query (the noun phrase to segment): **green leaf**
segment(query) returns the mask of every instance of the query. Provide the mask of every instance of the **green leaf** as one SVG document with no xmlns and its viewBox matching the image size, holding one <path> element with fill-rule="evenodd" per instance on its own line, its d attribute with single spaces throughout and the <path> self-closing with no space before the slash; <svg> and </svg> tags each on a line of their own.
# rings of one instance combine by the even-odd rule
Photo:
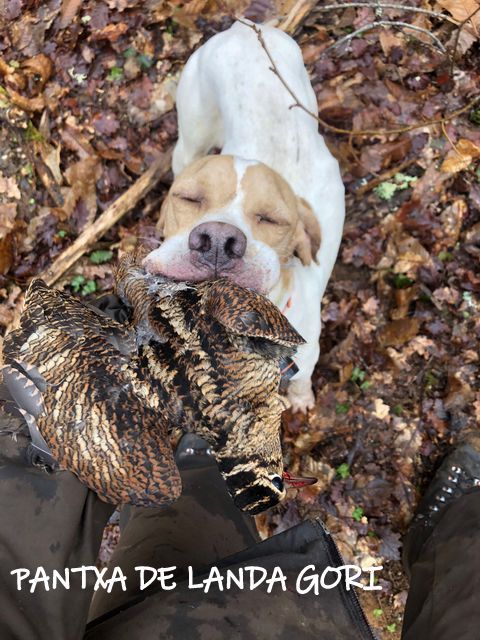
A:
<svg viewBox="0 0 480 640">
<path fill-rule="evenodd" d="M 427 371 L 425 375 L 426 386 L 430 388 L 432 387 L 436 387 L 438 385 L 439 381 L 437 375 L 432 371 Z"/>
<path fill-rule="evenodd" d="M 477 125 L 480 125 L 480 108 L 476 108 L 472 109 L 469 115 L 469 120 L 473 123 Z"/>
<path fill-rule="evenodd" d="M 387 201 L 391 200 L 395 193 L 398 189 L 398 185 L 392 182 L 388 181 L 381 183 L 376 187 L 374 189 L 375 194 L 381 199 Z"/>
<path fill-rule="evenodd" d="M 82 297 L 93 293 L 97 290 L 97 285 L 95 281 L 93 280 L 88 280 L 82 288 L 81 293 Z"/>
<path fill-rule="evenodd" d="M 403 273 L 399 273 L 394 275 L 394 280 L 393 280 L 395 288 L 398 289 L 402 289 L 407 288 L 414 284 L 415 280 L 412 279 L 405 274 Z"/>
<path fill-rule="evenodd" d="M 364 513 L 363 509 L 359 506 L 358 506 L 354 508 L 352 512 L 352 516 L 355 521 L 360 522 L 362 519 L 364 515 Z"/>
<path fill-rule="evenodd" d="M 409 187 L 411 183 L 415 183 L 418 179 L 417 177 L 407 175 L 407 174 L 400 173 L 396 173 L 394 177 L 394 179 L 397 184 L 399 189 L 403 190 Z"/>
<path fill-rule="evenodd" d="M 469 291 L 463 291 L 462 296 L 463 301 L 465 301 L 466 302 L 468 306 L 476 306 L 472 297 L 472 293 Z"/>
<path fill-rule="evenodd" d="M 70 285 L 75 293 L 79 292 L 81 287 L 85 282 L 85 278 L 84 276 L 79 274 L 74 276 L 73 277 L 70 283 Z"/>
<path fill-rule="evenodd" d="M 443 262 L 449 262 L 453 260 L 453 254 L 447 251 L 440 251 L 438 255 L 438 259 Z"/>
<path fill-rule="evenodd" d="M 43 141 L 44 137 L 43 136 L 33 124 L 29 119 L 25 132 L 25 136 L 26 140 L 31 142 L 34 141 Z"/>
<path fill-rule="evenodd" d="M 135 48 L 131 47 L 128 47 L 123 53 L 124 58 L 128 59 L 129 58 L 135 57 L 137 54 L 137 52 Z"/>
<path fill-rule="evenodd" d="M 91 262 L 95 264 L 101 264 L 107 262 L 111 260 L 113 256 L 113 252 L 108 250 L 98 250 L 91 253 L 89 257 Z"/>
<path fill-rule="evenodd" d="M 343 415 L 347 413 L 348 413 L 350 407 L 349 403 L 337 403 L 335 409 L 336 414 L 339 415 Z"/>
<path fill-rule="evenodd" d="M 386 626 L 387 631 L 391 633 L 395 633 L 396 629 L 396 623 L 393 623 Z"/>
<path fill-rule="evenodd" d="M 360 389 L 363 391 L 365 391 L 372 386 L 372 382 L 368 380 L 366 380 L 360 385 Z"/>
<path fill-rule="evenodd" d="M 349 469 L 349 465 L 347 463 L 343 463 L 337 467 L 336 472 L 342 479 L 345 479 L 349 477 L 350 473 Z"/>
<path fill-rule="evenodd" d="M 350 378 L 352 382 L 357 383 L 361 382 L 365 379 L 366 375 L 366 372 L 361 370 L 357 365 L 353 370 Z"/>
<path fill-rule="evenodd" d="M 154 60 L 153 62 L 153 57 L 145 54 L 140 54 L 137 59 L 140 66 L 143 70 L 146 70 L 152 67 Z"/>
<path fill-rule="evenodd" d="M 20 63 L 16 60 L 12 60 L 7 64 L 13 68 L 17 69 L 18 68 L 20 67 Z"/>
<path fill-rule="evenodd" d="M 108 73 L 107 77 L 108 79 L 113 82 L 119 80 L 123 77 L 123 69 L 120 67 L 115 66 L 110 69 L 109 75 Z"/>
<path fill-rule="evenodd" d="M 397 416 L 401 416 L 404 410 L 403 406 L 400 404 L 396 404 L 392 409 L 393 413 Z"/>
<path fill-rule="evenodd" d="M 67 235 L 67 231 L 62 229 L 57 232 L 57 236 L 61 238 L 65 238 Z"/>
<path fill-rule="evenodd" d="M 373 610 L 373 616 L 377 618 L 381 617 L 383 614 L 383 610 L 381 608 L 377 608 Z"/>
</svg>

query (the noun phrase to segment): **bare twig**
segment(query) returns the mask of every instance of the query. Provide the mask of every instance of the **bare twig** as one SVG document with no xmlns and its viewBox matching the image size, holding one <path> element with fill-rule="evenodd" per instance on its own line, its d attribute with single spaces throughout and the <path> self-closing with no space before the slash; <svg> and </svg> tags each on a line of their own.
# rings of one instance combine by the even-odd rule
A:
<svg viewBox="0 0 480 640">
<path fill-rule="evenodd" d="M 403 171 L 410 166 L 414 164 L 418 161 L 418 156 L 404 161 L 399 165 L 398 165 L 393 168 L 391 168 L 379 175 L 377 173 L 376 177 L 365 184 L 359 187 L 355 192 L 355 196 L 362 196 L 373 189 L 378 185 L 383 182 L 388 180 L 394 175 Z"/>
<path fill-rule="evenodd" d="M 382 26 L 399 27 L 403 27 L 420 32 L 428 36 L 435 42 L 441 53 L 446 54 L 447 52 L 446 48 L 437 36 L 425 29 L 412 24 L 398 21 L 380 20 L 365 25 L 359 28 L 338 40 L 324 50 L 319 56 L 322 57 L 331 51 L 331 50 L 349 42 L 354 38 L 363 33 Z"/>
<path fill-rule="evenodd" d="M 458 157 L 463 158 L 463 156 L 458 150 L 458 149 L 453 141 L 450 137 L 446 129 L 445 124 L 443 121 L 441 125 L 442 132 L 457 155 Z"/>
<path fill-rule="evenodd" d="M 63 252 L 46 271 L 39 275 L 50 285 L 56 282 L 89 248 L 95 242 L 123 216 L 135 206 L 155 185 L 158 181 L 169 170 L 171 159 L 171 151 L 168 151 L 155 160 L 147 171 L 124 193 L 116 200 L 76 239 L 74 243 Z"/>
<path fill-rule="evenodd" d="M 352 7 L 354 8 L 365 7 L 373 9 L 377 12 L 383 9 L 397 9 L 426 15 L 447 21 L 458 26 L 458 22 L 448 15 L 431 10 L 395 3 L 369 2 L 346 2 L 348 3 L 330 4 L 331 5 L 317 6 L 315 9 L 316 12 L 324 12 Z"/>
<path fill-rule="evenodd" d="M 471 13 L 466 19 L 459 23 L 454 44 L 453 53 L 452 51 L 451 58 L 450 75 L 453 75 L 454 68 L 456 55 L 457 50 L 460 36 L 462 30 L 469 20 L 470 21 L 480 10 L 480 5 L 476 10 Z"/>
<path fill-rule="evenodd" d="M 324 128 L 335 133 L 353 136 L 384 136 L 402 133 L 422 128 L 441 124 L 450 121 L 469 110 L 480 101 L 480 94 L 476 95 L 472 100 L 461 108 L 445 115 L 445 116 L 428 120 L 414 124 L 382 130 L 356 130 L 339 128 L 331 125 L 302 104 L 280 73 L 266 45 L 261 31 L 257 25 L 239 19 L 240 22 L 254 31 L 271 64 L 270 70 L 274 73 L 290 95 L 294 102 L 289 108 L 298 107 L 315 119 Z"/>
</svg>

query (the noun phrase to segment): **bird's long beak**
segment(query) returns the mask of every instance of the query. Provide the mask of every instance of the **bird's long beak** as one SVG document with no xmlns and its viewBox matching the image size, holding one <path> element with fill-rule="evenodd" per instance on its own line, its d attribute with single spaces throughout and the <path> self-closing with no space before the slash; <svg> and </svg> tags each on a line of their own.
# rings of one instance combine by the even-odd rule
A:
<svg viewBox="0 0 480 640">
<path fill-rule="evenodd" d="M 286 484 L 291 487 L 298 488 L 309 485 L 315 484 L 319 479 L 312 477 L 296 477 L 292 476 L 288 471 L 284 471 L 283 475 L 283 479 Z"/>
</svg>

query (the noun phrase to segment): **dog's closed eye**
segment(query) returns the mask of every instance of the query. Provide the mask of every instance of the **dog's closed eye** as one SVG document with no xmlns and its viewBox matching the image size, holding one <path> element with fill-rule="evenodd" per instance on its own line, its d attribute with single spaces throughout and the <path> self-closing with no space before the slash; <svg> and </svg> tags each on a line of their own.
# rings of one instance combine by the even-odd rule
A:
<svg viewBox="0 0 480 640">
<path fill-rule="evenodd" d="M 279 221 L 274 219 L 267 214 L 263 213 L 259 213 L 255 216 L 258 223 L 263 224 L 277 225 L 281 224 Z"/>
<path fill-rule="evenodd" d="M 173 193 L 172 196 L 181 200 L 185 202 L 193 204 L 198 205 L 202 203 L 203 199 L 200 195 L 184 193 Z"/>
</svg>

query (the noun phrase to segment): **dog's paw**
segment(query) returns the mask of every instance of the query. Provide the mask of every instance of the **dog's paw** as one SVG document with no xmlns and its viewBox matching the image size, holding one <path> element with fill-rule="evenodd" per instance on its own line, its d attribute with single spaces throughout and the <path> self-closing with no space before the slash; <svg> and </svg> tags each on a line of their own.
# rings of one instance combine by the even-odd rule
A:
<svg viewBox="0 0 480 640">
<path fill-rule="evenodd" d="M 290 382 L 287 394 L 288 399 L 291 405 L 292 412 L 301 412 L 305 414 L 309 410 L 313 409 L 315 406 L 315 399 L 310 381 L 294 380 Z"/>
</svg>

